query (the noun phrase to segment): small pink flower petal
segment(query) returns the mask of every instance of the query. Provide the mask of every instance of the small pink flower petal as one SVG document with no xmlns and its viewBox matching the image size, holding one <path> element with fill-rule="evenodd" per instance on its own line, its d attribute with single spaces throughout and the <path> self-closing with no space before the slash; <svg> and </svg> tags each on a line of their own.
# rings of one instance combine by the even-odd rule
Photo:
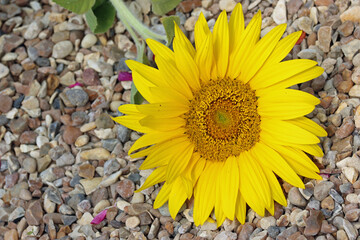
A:
<svg viewBox="0 0 360 240">
<path fill-rule="evenodd" d="M 67 86 L 70 88 L 72 88 L 76 86 L 81 86 L 81 87 L 84 85 L 78 82 L 75 82 L 77 83 Z"/>
<path fill-rule="evenodd" d="M 95 216 L 91 222 L 91 224 L 99 224 L 105 219 L 107 212 L 108 209 L 106 209 L 102 211 L 97 215 Z"/>
<path fill-rule="evenodd" d="M 132 74 L 128 72 L 119 72 L 118 76 L 118 80 L 121 81 L 132 81 Z"/>
</svg>

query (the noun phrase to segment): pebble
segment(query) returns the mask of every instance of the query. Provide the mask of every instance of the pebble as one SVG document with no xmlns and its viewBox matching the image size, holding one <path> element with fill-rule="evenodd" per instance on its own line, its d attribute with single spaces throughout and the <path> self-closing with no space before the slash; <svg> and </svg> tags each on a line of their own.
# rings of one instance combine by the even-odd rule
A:
<svg viewBox="0 0 360 240">
<path fill-rule="evenodd" d="M 97 40 L 97 37 L 93 34 L 86 34 L 84 38 L 82 39 L 81 43 L 81 47 L 84 48 L 89 48 L 96 44 Z"/>
<path fill-rule="evenodd" d="M 130 228 L 134 228 L 138 226 L 140 224 L 140 220 L 137 216 L 133 216 L 128 218 L 127 219 L 125 223 L 126 227 Z"/>
<path fill-rule="evenodd" d="M 307 202 L 298 189 L 299 188 L 293 187 L 292 187 L 289 192 L 288 194 L 288 198 L 291 203 L 297 206 L 303 207 L 306 206 Z"/>
<path fill-rule="evenodd" d="M 81 152 L 80 157 L 85 160 L 107 160 L 110 155 L 110 154 L 106 149 L 102 148 L 93 148 L 95 149 L 88 150 Z"/>
<path fill-rule="evenodd" d="M 11 98 L 8 96 L 4 95 L 0 95 L 0 101 L 2 104 L 0 106 L 0 112 L 5 113 L 9 112 L 12 108 L 13 102 L 12 98 Z M 0 67 L 0 72 L 1 70 L 1 65 Z M 1 71 L 0 73 L 1 75 Z"/>
<path fill-rule="evenodd" d="M 64 131 L 63 134 L 63 138 L 65 142 L 65 143 L 70 144 L 70 145 L 75 143 L 75 142 L 82 134 L 82 133 L 79 128 L 78 128 L 71 126 L 66 126 Z"/>
<path fill-rule="evenodd" d="M 342 22 L 348 21 L 355 22 L 360 22 L 360 17 L 358 13 L 360 12 L 360 6 L 353 6 L 351 7 L 345 11 L 340 15 L 340 18 Z"/>
<path fill-rule="evenodd" d="M 75 163 L 75 159 L 73 155 L 69 152 L 68 152 L 66 153 L 65 153 L 60 157 L 56 160 L 56 165 L 61 167 L 63 166 L 67 166 L 71 165 Z"/>
<path fill-rule="evenodd" d="M 131 197 L 134 193 L 135 187 L 135 185 L 131 180 L 125 179 L 119 182 L 116 187 L 116 190 L 122 198 L 127 199 Z"/>
<path fill-rule="evenodd" d="M 24 159 L 23 163 L 23 167 L 25 171 L 29 173 L 33 173 L 35 172 L 37 167 L 36 162 L 36 160 L 30 157 L 28 157 Z"/>
<path fill-rule="evenodd" d="M 285 0 L 279 0 L 276 5 L 273 12 L 272 17 L 275 23 L 279 25 L 280 24 L 286 23 L 287 21 L 286 9 Z"/>
<path fill-rule="evenodd" d="M 227 12 L 231 12 L 234 8 L 236 6 L 236 2 L 233 0 L 220 0 L 219 2 L 219 6 L 220 10 L 225 10 Z"/>
<path fill-rule="evenodd" d="M 83 90 L 81 89 L 76 89 L 74 88 L 69 90 L 65 93 L 70 102 L 75 106 L 81 107 L 84 106 L 88 102 L 89 98 L 88 94 Z"/>
<path fill-rule="evenodd" d="M 64 41 L 63 41 L 56 43 L 53 47 L 52 56 L 55 58 L 59 58 L 59 59 L 67 57 L 73 50 L 73 44 L 68 40 Z"/>
<path fill-rule="evenodd" d="M 1 63 L 0 64 L 0 79 L 6 77 L 9 73 L 9 68 Z"/>
</svg>

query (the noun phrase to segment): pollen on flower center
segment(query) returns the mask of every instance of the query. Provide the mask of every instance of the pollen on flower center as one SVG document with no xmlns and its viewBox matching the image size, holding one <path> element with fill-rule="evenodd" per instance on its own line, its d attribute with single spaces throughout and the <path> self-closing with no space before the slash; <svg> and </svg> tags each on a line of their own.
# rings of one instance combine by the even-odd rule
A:
<svg viewBox="0 0 360 240">
<path fill-rule="evenodd" d="M 214 161 L 224 161 L 230 156 L 237 156 L 242 152 L 250 149 L 259 141 L 260 131 L 260 116 L 257 111 L 257 99 L 254 91 L 250 88 L 249 84 L 244 84 L 238 80 L 223 79 L 218 81 L 210 81 L 210 83 L 194 94 L 194 98 L 190 102 L 190 109 L 184 116 L 186 123 L 186 132 L 189 138 L 195 144 L 195 149 L 200 155 L 206 159 Z"/>
</svg>

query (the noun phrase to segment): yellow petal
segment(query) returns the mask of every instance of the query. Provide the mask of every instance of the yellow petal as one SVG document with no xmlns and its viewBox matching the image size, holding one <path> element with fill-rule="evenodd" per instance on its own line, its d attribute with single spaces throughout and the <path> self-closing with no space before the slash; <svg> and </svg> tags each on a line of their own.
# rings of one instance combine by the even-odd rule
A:
<svg viewBox="0 0 360 240">
<path fill-rule="evenodd" d="M 229 52 L 233 51 L 239 47 L 238 44 L 240 44 L 241 35 L 243 34 L 244 30 L 244 18 L 243 13 L 242 6 L 239 2 L 235 7 L 231 14 L 231 16 L 229 22 Z"/>
<path fill-rule="evenodd" d="M 217 225 L 218 228 L 224 221 L 226 217 L 223 210 L 222 204 L 222 200 L 221 191 L 224 186 L 223 183 L 221 174 L 218 175 L 213 177 L 216 182 L 216 196 L 214 212 L 215 214 Z M 222 163 L 220 164 L 219 165 L 219 169 L 223 169 L 223 163 Z"/>
<path fill-rule="evenodd" d="M 232 79 L 236 79 L 239 75 L 241 71 L 247 71 L 241 67 L 243 63 L 247 60 L 260 36 L 261 24 L 261 12 L 259 11 L 252 19 L 246 28 L 240 39 L 238 44 L 234 45 L 236 47 L 230 52 L 228 72 L 228 77 Z"/>
<path fill-rule="evenodd" d="M 185 80 L 193 91 L 197 91 L 201 88 L 200 83 L 199 75 L 199 71 L 194 59 L 186 49 L 185 49 L 180 45 L 174 45 L 175 56 L 175 60 L 177 68 Z M 181 31 L 180 28 L 179 31 Z"/>
<path fill-rule="evenodd" d="M 133 115 L 137 114 L 141 114 L 137 108 L 137 105 L 133 104 L 124 104 L 120 106 L 119 105 L 118 111 L 124 114 L 129 114 Z"/>
<path fill-rule="evenodd" d="M 213 50 L 212 35 L 209 34 L 205 39 L 202 44 L 197 51 L 195 57 L 195 61 L 198 67 L 198 68 L 202 70 L 200 72 L 199 70 L 200 78 L 204 84 L 208 83 L 211 78 L 212 67 L 213 67 L 215 61 L 214 60 Z"/>
<path fill-rule="evenodd" d="M 267 168 L 273 171 L 280 177 L 286 181 L 294 186 L 301 187 L 303 188 L 304 186 L 303 182 L 295 172 L 288 164 L 276 151 L 265 144 L 259 141 L 253 149 L 252 154 L 256 156 L 260 164 L 266 168 Z"/>
<path fill-rule="evenodd" d="M 292 33 L 279 41 L 269 57 L 266 61 L 264 65 L 278 63 L 285 58 L 290 51 L 291 51 L 295 44 L 298 40 L 302 33 L 302 31 L 299 31 Z"/>
<path fill-rule="evenodd" d="M 201 12 L 197 21 L 195 25 L 194 34 L 195 41 L 195 45 L 197 50 L 200 49 L 207 36 L 207 35 L 211 34 L 206 20 L 202 12 Z"/>
<path fill-rule="evenodd" d="M 213 32 L 214 48 L 214 55 L 216 63 L 217 68 L 218 76 L 221 79 L 225 77 L 228 65 L 229 57 L 229 30 L 226 12 L 225 9 L 219 16 L 214 26 Z"/>
<path fill-rule="evenodd" d="M 179 149 L 177 153 L 173 155 L 172 159 L 169 161 L 166 176 L 168 182 L 170 183 L 174 181 L 181 174 L 182 174 L 189 162 L 194 150 L 194 145 L 188 141 L 182 143 L 181 150 Z"/>
<path fill-rule="evenodd" d="M 226 160 L 224 165 L 220 172 L 221 179 L 222 185 L 219 197 L 221 197 L 222 208 L 227 218 L 233 221 L 235 214 L 235 208 L 237 197 L 237 193 L 238 193 L 237 189 L 239 188 L 239 171 L 237 163 L 237 157 L 231 156 Z"/>
<path fill-rule="evenodd" d="M 140 123 L 141 119 L 145 118 L 143 117 L 145 116 L 138 114 L 140 115 L 131 115 L 121 116 L 113 118 L 112 119 L 116 122 L 124 126 L 133 130 L 145 133 L 153 132 L 154 131 Z"/>
<path fill-rule="evenodd" d="M 296 118 L 303 116 L 310 113 L 314 110 L 315 106 L 306 103 L 298 102 L 291 102 L 287 103 L 285 102 L 281 103 L 266 102 L 259 104 L 258 111 L 258 112 L 262 117 L 271 118 L 281 119 L 284 120 Z"/>
<path fill-rule="evenodd" d="M 175 219 L 177 214 L 184 203 L 187 197 L 187 196 L 182 184 L 181 178 L 177 178 L 173 185 L 169 198 L 169 211 L 173 219 Z"/>
<path fill-rule="evenodd" d="M 165 182 L 158 194 L 155 200 L 154 205 L 153 204 L 154 209 L 156 209 L 162 206 L 169 198 L 170 192 L 171 194 L 172 186 L 174 184 L 169 184 L 166 182 Z"/>
<path fill-rule="evenodd" d="M 257 73 L 271 53 L 275 47 L 277 43 L 283 34 L 286 28 L 286 24 L 281 24 L 273 29 L 261 39 L 256 44 L 253 49 L 252 53 L 242 66 L 242 68 L 247 70 L 241 72 L 239 77 L 245 84 Z"/>
<path fill-rule="evenodd" d="M 157 168 L 156 168 L 145 181 L 143 185 L 137 190 L 134 192 L 140 192 L 145 189 L 149 188 L 149 187 L 161 182 L 165 181 L 166 179 L 165 175 L 167 166 L 162 166 Z"/>
<path fill-rule="evenodd" d="M 320 147 L 316 144 L 296 144 L 290 143 L 292 144 L 287 143 L 289 144 L 280 144 L 282 145 L 289 146 L 300 149 L 303 151 L 308 153 L 314 156 L 321 157 L 324 155 L 323 152 Z"/>
<path fill-rule="evenodd" d="M 169 131 L 177 129 L 185 125 L 185 121 L 184 119 L 180 117 L 168 118 L 159 118 L 152 116 L 146 116 L 139 121 L 139 123 L 143 126 L 156 131 Z"/>
<path fill-rule="evenodd" d="M 190 55 L 193 59 L 195 55 L 195 50 L 193 46 L 189 40 L 181 30 L 177 24 L 173 24 L 175 25 L 174 32 L 175 30 L 175 36 L 173 41 L 173 45 L 174 49 L 183 49 L 190 54 Z"/>
<path fill-rule="evenodd" d="M 256 160 L 254 160 L 248 152 L 243 152 L 239 157 L 238 162 L 240 173 L 240 182 L 239 187 L 241 194 L 245 200 L 248 205 L 257 213 L 261 216 L 264 216 L 265 207 L 270 207 L 271 196 L 270 189 L 268 182 L 265 176 L 261 167 Z"/>
<path fill-rule="evenodd" d="M 250 82 L 250 86 L 255 90 L 268 87 L 274 84 L 278 83 L 296 75 L 313 67 L 318 63 L 312 60 L 304 59 L 294 59 L 296 60 L 291 60 L 270 65 L 264 67 L 252 78 Z"/>
<path fill-rule="evenodd" d="M 321 137 L 325 137 L 327 136 L 327 132 L 319 125 L 315 122 L 305 117 L 302 117 L 294 119 L 287 121 L 298 126 L 312 133 L 317 136 Z"/>
<path fill-rule="evenodd" d="M 271 92 L 261 95 L 258 101 L 260 105 L 260 103 L 270 102 L 274 104 L 277 103 L 286 103 L 301 102 L 313 105 L 316 105 L 320 103 L 320 100 L 311 94 L 302 91 L 291 89 L 282 89 L 280 90 L 275 90 Z"/>
<path fill-rule="evenodd" d="M 163 103 L 153 103 L 149 104 L 137 105 L 136 106 L 140 113 L 146 115 L 152 115 L 159 118 L 168 118 L 177 117 L 185 113 L 189 110 L 189 106 L 185 103 L 172 103 L 167 102 Z"/>
<path fill-rule="evenodd" d="M 263 169 L 269 182 L 269 184 L 271 188 L 272 195 L 274 200 L 278 202 L 280 204 L 284 206 L 288 205 L 287 204 L 287 202 L 281 187 L 276 177 L 273 172 L 269 169 L 265 167 Z"/>
<path fill-rule="evenodd" d="M 185 129 L 181 128 L 173 131 L 161 132 L 153 132 L 146 134 L 142 136 L 137 140 L 136 141 L 129 150 L 127 154 L 131 154 L 134 151 L 140 149 L 140 148 L 155 144 L 168 140 L 180 137 L 184 137 Z"/>
<path fill-rule="evenodd" d="M 240 192 L 238 192 L 237 196 L 236 213 L 236 217 L 241 224 L 243 224 L 245 223 L 246 215 L 246 203 L 243 197 L 242 197 Z"/>
<path fill-rule="evenodd" d="M 172 158 L 181 151 L 185 150 L 186 146 L 186 144 L 184 147 L 184 143 L 188 141 L 186 137 L 180 137 L 178 138 L 169 140 L 169 141 L 162 143 L 156 144 L 151 152 L 142 164 L 139 169 L 142 170 L 167 165 Z"/>
<path fill-rule="evenodd" d="M 267 142 L 272 142 L 280 144 L 294 143 L 295 144 L 315 144 L 320 142 L 316 136 L 309 132 L 297 126 L 286 121 L 275 119 L 261 118 L 261 127 L 262 131 L 260 135 L 260 139 L 264 139 Z"/>
<path fill-rule="evenodd" d="M 187 198 L 190 199 L 192 197 L 193 193 L 193 186 L 191 180 L 185 177 L 181 177 L 183 176 L 179 177 L 182 181 L 182 185 L 186 194 Z"/>
<path fill-rule="evenodd" d="M 202 173 L 204 169 L 206 162 L 207 161 L 203 158 L 199 158 L 197 162 L 194 166 L 191 173 L 193 184 L 194 185 L 195 185 L 198 179 Z"/>
<path fill-rule="evenodd" d="M 216 181 L 213 180 L 213 178 L 216 174 L 218 169 L 218 163 L 209 161 L 207 160 L 206 165 L 204 170 L 200 176 L 195 188 L 194 203 L 194 210 L 193 214 L 195 225 L 202 225 L 208 218 L 215 205 Z"/>
</svg>

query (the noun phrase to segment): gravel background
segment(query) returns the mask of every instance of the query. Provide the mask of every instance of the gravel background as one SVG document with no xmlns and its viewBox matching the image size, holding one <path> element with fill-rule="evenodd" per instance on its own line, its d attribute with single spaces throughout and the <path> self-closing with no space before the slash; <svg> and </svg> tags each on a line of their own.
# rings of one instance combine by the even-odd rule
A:
<svg viewBox="0 0 360 240">
<path fill-rule="evenodd" d="M 360 0 L 291 0 L 241 1 L 247 23 L 259 9 L 263 13 L 262 36 L 278 24 L 288 22 L 287 34 L 302 29 L 306 34 L 305 39 L 291 51 L 287 59 L 304 58 L 316 60 L 326 71 L 317 79 L 292 87 L 314 94 L 322 101 L 308 117 L 321 124 L 328 131 L 328 137 L 322 139 L 321 144 L 326 156 L 313 160 L 319 165 L 324 181 L 306 180 L 306 190 L 300 190 L 284 182 L 283 186 L 289 203 L 287 207 L 276 205 L 275 215 L 262 218 L 249 209 L 246 224 L 227 221 L 218 229 L 214 223 L 207 223 L 199 227 L 193 225 L 191 202 L 184 206 L 174 221 L 170 216 L 166 205 L 157 210 L 152 209 L 152 204 L 159 190 L 159 186 L 152 187 L 140 193 L 133 193 L 151 172 L 137 170 L 143 159 L 132 159 L 127 156 L 128 149 L 140 135 L 113 122 L 109 116 L 118 116 L 117 106 L 130 101 L 130 82 L 117 82 L 118 71 L 130 71 L 123 61 L 136 56 L 136 50 L 123 25 L 117 21 L 107 34 L 92 35 L 82 17 L 69 12 L 47 0 L 36 1 L 22 0 L 0 0 L 0 154 L 1 158 L 0 177 L 0 239 L 10 240 L 25 239 L 78 239 L 182 239 L 257 239 L 317 239 L 357 239 L 359 226 L 360 181 L 358 177 L 360 169 L 359 147 L 360 109 Z M 194 37 L 193 30 L 198 14 L 203 11 L 211 29 L 221 10 L 231 11 L 238 0 L 185 0 L 171 14 L 179 15 L 183 28 L 193 42 Z M 135 15 L 158 32 L 163 32 L 159 17 L 152 14 L 150 0 L 128 1 Z M 106 219 L 100 225 L 91 225 L 92 218 L 108 207 Z M 81 85 L 72 87 L 76 82 Z"/>
</svg>

